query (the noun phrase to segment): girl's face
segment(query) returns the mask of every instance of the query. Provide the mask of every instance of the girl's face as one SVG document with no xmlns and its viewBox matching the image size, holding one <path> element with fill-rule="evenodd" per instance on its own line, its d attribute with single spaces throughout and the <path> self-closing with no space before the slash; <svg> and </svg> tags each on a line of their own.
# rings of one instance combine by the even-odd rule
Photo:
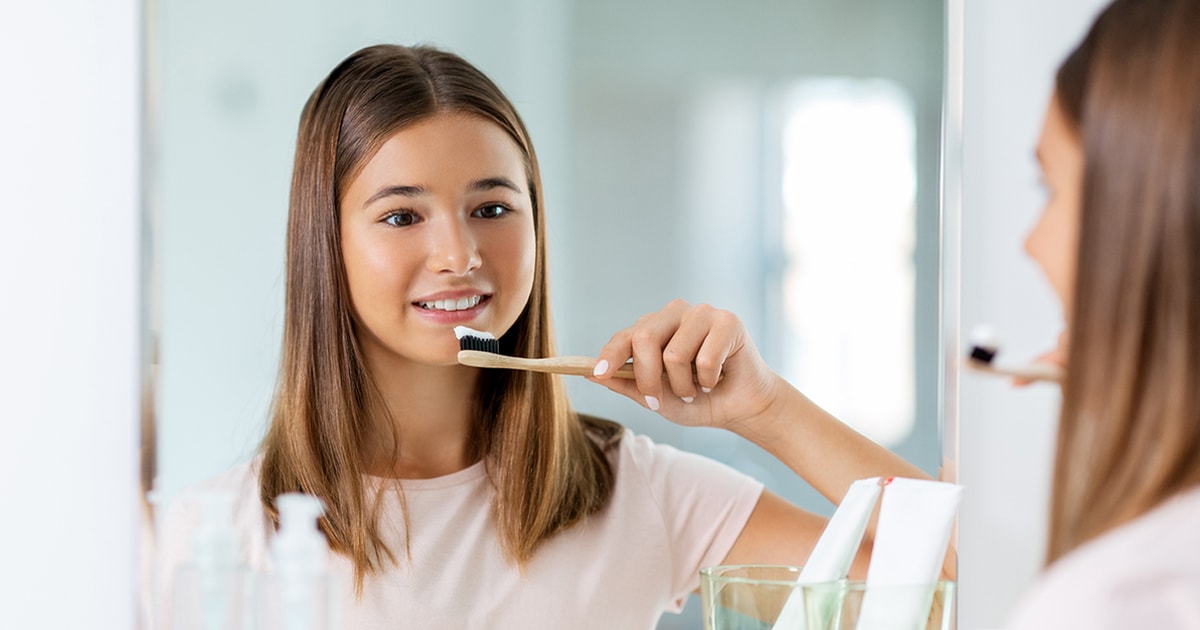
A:
<svg viewBox="0 0 1200 630">
<path fill-rule="evenodd" d="M 1040 266 L 1062 303 L 1066 319 L 1070 323 L 1080 222 L 1081 216 L 1084 154 L 1077 135 L 1064 116 L 1055 97 L 1050 102 L 1037 148 L 1037 155 L 1047 196 L 1041 217 L 1025 240 L 1025 250 Z"/>
<path fill-rule="evenodd" d="M 479 117 L 459 114 L 439 114 L 401 129 L 388 139 L 347 187 L 340 201 L 341 242 L 350 295 L 364 352 L 373 360 L 398 359 L 433 365 L 454 365 L 459 345 L 452 328 L 461 324 L 499 337 L 512 326 L 524 308 L 532 290 L 536 256 L 533 209 L 523 158 L 516 144 L 500 127 Z"/>
</svg>

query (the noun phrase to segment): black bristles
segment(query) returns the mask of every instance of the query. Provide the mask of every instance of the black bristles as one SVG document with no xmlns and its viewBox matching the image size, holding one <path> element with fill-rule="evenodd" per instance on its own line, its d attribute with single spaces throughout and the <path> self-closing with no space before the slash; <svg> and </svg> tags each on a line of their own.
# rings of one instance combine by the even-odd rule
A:
<svg viewBox="0 0 1200 630">
<path fill-rule="evenodd" d="M 989 365 L 995 357 L 997 353 L 995 349 L 986 347 L 979 345 L 973 345 L 969 357 L 972 359 Z"/>
<path fill-rule="evenodd" d="M 460 350 L 469 350 L 487 352 L 495 354 L 500 354 L 500 347 L 499 340 L 494 338 L 488 339 L 468 334 L 459 338 Z"/>
</svg>

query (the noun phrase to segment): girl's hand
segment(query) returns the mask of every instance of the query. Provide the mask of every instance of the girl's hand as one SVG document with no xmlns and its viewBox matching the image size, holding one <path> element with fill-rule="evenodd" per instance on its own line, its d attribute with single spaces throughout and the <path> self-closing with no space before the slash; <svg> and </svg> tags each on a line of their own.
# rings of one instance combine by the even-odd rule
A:
<svg viewBox="0 0 1200 630">
<path fill-rule="evenodd" d="M 764 413 L 778 397 L 781 379 L 765 365 L 738 316 L 705 304 L 693 306 L 682 300 L 674 300 L 659 311 L 642 316 L 635 324 L 615 334 L 599 353 L 595 376 L 589 378 L 681 425 L 727 428 Z M 636 379 L 611 378 L 612 371 L 632 358 Z"/>
<path fill-rule="evenodd" d="M 1065 372 L 1067 366 L 1069 339 L 1068 331 L 1064 330 L 1060 334 L 1058 338 L 1056 347 L 1050 351 L 1037 357 L 1034 361 L 1035 364 L 1040 363 L 1050 364 L 1061 368 Z M 1018 378 L 1014 378 L 1011 383 L 1015 386 L 1026 386 L 1036 382 L 1030 379 Z"/>
<path fill-rule="evenodd" d="M 599 353 L 596 376 L 588 377 L 681 425 L 725 428 L 766 450 L 836 505 L 854 480 L 875 476 L 929 478 L 925 473 L 828 414 L 766 366 L 740 321 L 734 314 L 705 305 L 693 306 L 678 299 L 614 335 Z M 825 525 L 824 519 L 800 509 L 769 492 L 764 492 L 735 544 L 723 560 L 724 564 L 775 562 L 802 564 Z M 632 357 L 636 379 L 612 378 L 612 373 Z M 865 574 L 867 556 L 860 553 L 855 574 Z M 864 540 L 871 541 L 874 525 L 868 527 Z"/>
</svg>

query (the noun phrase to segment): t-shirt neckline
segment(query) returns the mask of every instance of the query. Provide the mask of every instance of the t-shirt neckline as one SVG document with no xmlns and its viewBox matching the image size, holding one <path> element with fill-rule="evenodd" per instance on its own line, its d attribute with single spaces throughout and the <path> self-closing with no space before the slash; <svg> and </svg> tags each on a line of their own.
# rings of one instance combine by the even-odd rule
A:
<svg viewBox="0 0 1200 630">
<path fill-rule="evenodd" d="M 432 478 L 410 479 L 386 477 L 373 475 L 366 475 L 367 479 L 375 483 L 398 483 L 404 491 L 440 490 L 470 483 L 486 476 L 485 460 L 481 459 L 468 467 L 448 474 Z"/>
</svg>

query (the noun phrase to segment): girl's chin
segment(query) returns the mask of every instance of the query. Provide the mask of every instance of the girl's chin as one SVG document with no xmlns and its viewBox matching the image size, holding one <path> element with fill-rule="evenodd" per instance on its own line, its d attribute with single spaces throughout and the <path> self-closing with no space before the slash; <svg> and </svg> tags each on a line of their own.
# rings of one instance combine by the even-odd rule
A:
<svg viewBox="0 0 1200 630">
<path fill-rule="evenodd" d="M 443 368 L 460 366 L 457 360 L 458 347 L 456 342 L 452 348 L 439 349 L 413 352 L 411 348 L 407 349 L 384 346 L 380 354 L 384 365 L 391 365 L 397 368 Z"/>
</svg>

